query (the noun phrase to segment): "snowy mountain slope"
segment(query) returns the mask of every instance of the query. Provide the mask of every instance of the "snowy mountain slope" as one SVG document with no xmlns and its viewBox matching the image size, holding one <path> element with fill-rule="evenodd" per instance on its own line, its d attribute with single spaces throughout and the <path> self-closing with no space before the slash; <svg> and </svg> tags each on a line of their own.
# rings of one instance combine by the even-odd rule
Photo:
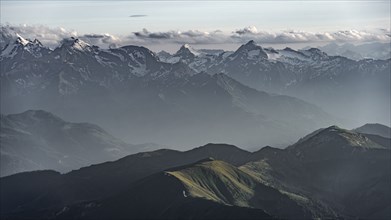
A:
<svg viewBox="0 0 391 220">
<path fill-rule="evenodd" d="M 248 41 L 234 52 L 223 52 L 219 54 L 214 53 L 193 55 L 188 58 L 180 58 L 191 68 L 197 72 L 205 71 L 210 74 L 223 73 L 248 86 L 263 91 L 294 96 L 316 104 L 331 113 L 347 119 L 349 126 L 356 126 L 371 121 L 376 121 L 380 123 L 389 123 L 390 99 L 391 87 L 390 82 L 391 60 L 378 60 L 368 59 L 354 60 L 341 56 L 330 56 L 321 50 L 314 48 L 295 50 L 288 48 L 282 49 L 264 48 L 252 41 Z M 353 113 L 344 111 L 347 106 L 351 109 L 357 109 Z M 367 103 L 366 108 L 362 108 L 363 103 Z"/>
<path fill-rule="evenodd" d="M 64 39 L 60 46 L 39 57 L 31 56 L 17 56 L 1 60 L 1 111 L 5 113 L 24 111 L 28 109 L 44 109 L 59 115 L 65 119 L 75 121 L 85 121 L 98 124 L 127 141 L 140 143 L 153 142 L 177 146 L 195 144 L 199 145 L 205 142 L 229 142 L 249 146 L 258 145 L 262 138 L 264 144 L 275 144 L 279 146 L 290 143 L 305 133 L 316 128 L 336 123 L 334 119 L 315 106 L 297 99 L 286 96 L 277 96 L 254 90 L 225 75 L 200 72 L 195 71 L 197 64 L 192 65 L 186 62 L 186 53 L 190 59 L 201 57 L 210 61 L 201 64 L 215 63 L 218 67 L 220 60 L 232 59 L 241 62 L 247 58 L 241 58 L 249 49 L 243 48 L 243 53 L 224 53 L 210 56 L 204 52 L 198 52 L 185 45 L 177 56 L 184 56 L 180 62 L 168 63 L 160 61 L 156 54 L 144 47 L 132 46 L 104 50 L 74 38 Z M 266 60 L 266 52 L 252 42 L 250 46 L 260 53 L 253 55 L 254 63 L 262 53 L 262 63 Z M 244 132 L 238 133 L 238 128 Z M 200 136 L 193 136 L 196 132 Z"/>
</svg>

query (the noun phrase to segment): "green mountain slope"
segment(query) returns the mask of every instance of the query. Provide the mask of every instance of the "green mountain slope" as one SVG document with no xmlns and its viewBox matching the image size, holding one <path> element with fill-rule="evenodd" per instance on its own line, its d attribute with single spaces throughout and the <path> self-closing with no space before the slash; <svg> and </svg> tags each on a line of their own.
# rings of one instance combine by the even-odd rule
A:
<svg viewBox="0 0 391 220">
<path fill-rule="evenodd" d="M 391 157 L 389 148 L 376 143 L 364 135 L 336 127 L 331 127 L 317 131 L 284 150 L 269 148 L 258 151 L 259 160 L 250 162 L 242 166 L 241 169 L 258 177 L 271 186 L 275 188 L 293 195 L 298 196 L 317 204 L 311 208 L 315 210 L 320 206 L 332 213 L 343 218 L 353 218 L 357 217 L 368 218 L 388 219 L 390 215 L 391 194 L 390 189 L 391 183 L 390 178 L 390 165 Z"/>
<path fill-rule="evenodd" d="M 115 217 L 127 219 L 252 219 L 272 218 L 293 219 L 313 218 L 330 219 L 390 219 L 391 190 L 391 154 L 390 147 L 384 137 L 363 134 L 333 126 L 313 132 L 301 139 L 295 144 L 285 149 L 266 147 L 256 152 L 250 153 L 231 145 L 217 144 L 210 144 L 184 152 L 169 150 L 161 150 L 130 155 L 119 160 L 91 166 L 65 174 L 54 173 L 50 171 L 26 173 L 0 178 L 1 189 L 1 217 L 5 219 L 25 218 L 54 219 L 110 219 Z"/>
<path fill-rule="evenodd" d="M 260 209 L 251 209 L 250 206 L 244 204 L 236 206 L 231 205 L 237 201 L 246 202 L 250 197 L 243 195 L 252 190 L 244 185 L 247 183 L 240 183 L 243 177 L 247 181 L 253 181 L 250 176 L 242 172 L 233 166 L 221 161 L 203 160 L 196 163 L 182 167 L 175 168 L 165 172 L 160 172 L 143 179 L 132 185 L 129 190 L 104 200 L 77 204 L 69 207 L 57 216 L 58 219 L 80 218 L 87 219 L 106 219 L 110 218 L 121 219 L 125 219 L 129 218 L 134 219 L 275 219 L 271 216 Z M 230 174 L 236 173 L 238 179 L 234 185 L 226 189 L 226 184 L 235 182 Z M 186 176 L 186 172 L 190 172 L 193 179 L 187 179 L 191 176 Z"/>
</svg>

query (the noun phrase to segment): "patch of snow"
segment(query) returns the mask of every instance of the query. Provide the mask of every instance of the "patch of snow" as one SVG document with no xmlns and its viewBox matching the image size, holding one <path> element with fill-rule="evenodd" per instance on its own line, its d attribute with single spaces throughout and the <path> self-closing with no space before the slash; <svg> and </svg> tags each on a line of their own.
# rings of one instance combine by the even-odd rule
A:
<svg viewBox="0 0 391 220">
<path fill-rule="evenodd" d="M 188 197 L 186 194 L 185 190 L 183 190 L 183 195 L 185 198 Z"/>
<path fill-rule="evenodd" d="M 252 59 L 256 59 L 258 58 L 260 54 L 260 50 L 259 49 L 255 49 L 255 50 L 248 51 L 248 58 Z"/>
<path fill-rule="evenodd" d="M 279 53 L 267 53 L 268 59 L 271 60 L 275 61 L 279 59 L 281 56 L 281 54 Z"/>
<path fill-rule="evenodd" d="M 81 40 L 77 39 L 73 45 L 73 49 L 74 48 L 81 51 L 88 50 L 89 50 L 90 46 L 89 44 Z"/>
<path fill-rule="evenodd" d="M 198 56 L 202 53 L 197 50 L 193 48 L 188 44 L 184 44 L 183 47 L 187 49 L 193 54 L 196 56 Z"/>
<path fill-rule="evenodd" d="M 17 38 L 18 43 L 19 42 L 24 46 L 26 46 L 29 42 L 29 41 L 25 39 L 18 34 L 16 34 Z"/>
</svg>

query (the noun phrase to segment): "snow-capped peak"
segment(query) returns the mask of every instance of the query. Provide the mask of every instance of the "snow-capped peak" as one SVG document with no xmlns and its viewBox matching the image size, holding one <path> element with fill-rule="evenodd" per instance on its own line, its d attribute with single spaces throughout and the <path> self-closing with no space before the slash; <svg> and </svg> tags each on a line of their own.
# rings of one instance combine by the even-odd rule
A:
<svg viewBox="0 0 391 220">
<path fill-rule="evenodd" d="M 22 44 L 24 46 L 26 46 L 29 42 L 30 44 L 30 41 L 23 38 L 23 37 L 18 34 L 16 34 L 17 38 L 16 42 Z"/>
<path fill-rule="evenodd" d="M 261 46 L 257 45 L 254 40 L 250 40 L 249 42 L 239 47 L 239 48 L 232 56 L 232 57 L 243 56 L 247 57 L 247 58 L 252 60 L 257 59 L 264 58 L 262 59 L 267 59 L 268 57 L 266 53 Z"/>
<path fill-rule="evenodd" d="M 181 47 L 175 55 L 176 56 L 183 56 L 183 55 L 187 56 L 191 55 L 195 56 L 199 56 L 200 54 L 200 52 L 193 48 L 188 44 L 185 44 L 181 46 Z"/>
<path fill-rule="evenodd" d="M 244 45 L 253 45 L 257 46 L 257 45 L 254 40 L 251 40 Z"/>
<path fill-rule="evenodd" d="M 18 54 L 19 53 L 23 53 L 23 51 L 27 51 L 30 54 L 35 57 L 39 57 L 43 54 L 41 54 L 41 50 L 43 47 L 41 43 L 36 39 L 34 41 L 30 41 L 30 40 L 24 38 L 18 34 L 16 34 L 14 40 L 7 43 L 6 45 L 1 52 L 1 57 L 4 58 L 11 58 Z"/>
<path fill-rule="evenodd" d="M 67 38 L 62 41 L 62 46 L 60 47 L 72 48 L 81 51 L 87 51 L 91 50 L 91 46 L 87 43 L 79 39 L 72 37 L 68 38 Z"/>
</svg>

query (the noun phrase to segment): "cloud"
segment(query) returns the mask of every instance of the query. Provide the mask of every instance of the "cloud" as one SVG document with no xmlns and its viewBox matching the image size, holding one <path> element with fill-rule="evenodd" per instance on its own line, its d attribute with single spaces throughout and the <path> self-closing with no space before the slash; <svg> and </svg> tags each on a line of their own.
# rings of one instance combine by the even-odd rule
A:
<svg viewBox="0 0 391 220">
<path fill-rule="evenodd" d="M 244 40 L 248 40 L 252 39 L 259 43 L 277 44 L 292 43 L 305 43 L 328 42 L 362 42 L 385 41 L 390 41 L 390 37 L 385 33 L 374 33 L 366 31 L 350 30 L 346 30 L 331 32 L 319 32 L 297 31 L 294 30 L 275 32 L 257 31 L 256 28 L 248 28 L 235 31 L 231 37 L 239 41 Z"/>
<path fill-rule="evenodd" d="M 248 26 L 250 27 L 246 27 L 242 29 L 237 30 L 233 33 L 235 33 L 239 35 L 250 34 L 257 34 L 258 32 L 257 28 L 254 26 Z"/>
<path fill-rule="evenodd" d="M 142 14 L 136 14 L 128 16 L 132 18 L 142 17 L 146 17 L 148 15 Z"/>
<path fill-rule="evenodd" d="M 332 32 L 314 32 L 290 30 L 277 32 L 259 31 L 255 26 L 251 26 L 239 29 L 227 34 L 220 31 L 206 32 L 195 30 L 183 31 L 151 32 L 146 29 L 142 31 L 134 33 L 135 37 L 145 40 L 162 40 L 180 43 L 212 44 L 213 43 L 244 43 L 250 40 L 253 40 L 259 43 L 273 44 L 296 43 L 336 42 L 367 42 L 380 41 L 385 42 L 390 41 L 390 32 L 384 29 L 380 33 L 375 32 L 352 30 L 344 30 Z"/>
<path fill-rule="evenodd" d="M 49 28 L 45 26 L 41 25 L 20 25 L 16 26 L 6 25 L 2 25 L 1 30 L 3 32 L 7 32 L 10 37 L 18 34 L 25 38 L 33 40 L 36 39 L 40 40 L 42 44 L 48 47 L 52 48 L 57 46 L 64 38 L 73 37 L 78 37 L 78 32 L 71 30 L 67 30 L 63 28 L 57 27 L 59 28 Z"/>
<path fill-rule="evenodd" d="M 3 35 L 1 41 L 6 41 L 8 40 L 3 38 L 16 38 L 16 33 L 23 37 L 30 40 L 37 39 L 44 45 L 50 48 L 54 48 L 58 46 L 64 38 L 74 37 L 79 38 L 84 41 L 90 44 L 99 46 L 105 48 L 112 47 L 116 47 L 125 43 L 122 37 L 118 37 L 107 33 L 101 34 L 80 34 L 73 30 L 68 30 L 60 27 L 56 28 L 50 28 L 46 26 L 38 25 L 22 25 L 16 26 L 6 25 L 2 25 L 1 29 L 3 33 L 7 33 L 7 36 Z"/>
<path fill-rule="evenodd" d="M 200 44 L 223 43 L 227 40 L 229 40 L 228 37 L 218 30 L 212 32 L 208 32 L 196 30 L 180 31 L 153 32 L 148 31 L 147 29 L 143 29 L 143 30 L 138 32 L 134 32 L 134 37 L 141 39 L 145 41 L 154 41 L 152 42 L 164 41 L 164 43 L 170 42 L 171 43 L 177 43 L 182 44 L 187 43 Z"/>
<path fill-rule="evenodd" d="M 332 32 L 314 32 L 294 30 L 286 30 L 275 32 L 260 30 L 253 26 L 251 26 L 229 32 L 223 32 L 219 30 L 210 31 L 190 30 L 185 31 L 175 30 L 156 32 L 150 31 L 146 29 L 132 33 L 128 35 L 118 36 L 107 33 L 102 33 L 80 34 L 73 30 L 69 30 L 62 28 L 50 28 L 46 26 L 35 25 L 21 25 L 17 26 L 7 25 L 1 25 L 2 34 L 1 37 L 5 39 L 6 33 L 13 33 L 16 37 L 16 33 L 28 39 L 37 39 L 41 41 L 43 45 L 53 48 L 57 47 L 62 39 L 70 37 L 77 37 L 90 44 L 96 45 L 103 48 L 116 47 L 128 45 L 143 45 L 147 46 L 151 45 L 174 44 L 183 44 L 187 43 L 196 45 L 199 44 L 242 44 L 252 40 L 256 41 L 259 44 L 279 44 L 306 43 L 310 44 L 327 42 L 334 42 L 341 43 L 348 42 L 353 43 L 376 42 L 390 42 L 391 38 L 390 29 L 381 29 L 369 31 L 361 30 L 340 30 Z M 5 41 L 0 39 L 3 43 Z"/>
<path fill-rule="evenodd" d="M 108 47 L 110 48 L 114 48 L 120 46 L 123 42 L 124 41 L 120 38 L 110 34 L 105 33 L 107 34 L 86 34 L 79 36 L 80 39 L 92 45 L 96 45 L 104 48 Z"/>
</svg>

